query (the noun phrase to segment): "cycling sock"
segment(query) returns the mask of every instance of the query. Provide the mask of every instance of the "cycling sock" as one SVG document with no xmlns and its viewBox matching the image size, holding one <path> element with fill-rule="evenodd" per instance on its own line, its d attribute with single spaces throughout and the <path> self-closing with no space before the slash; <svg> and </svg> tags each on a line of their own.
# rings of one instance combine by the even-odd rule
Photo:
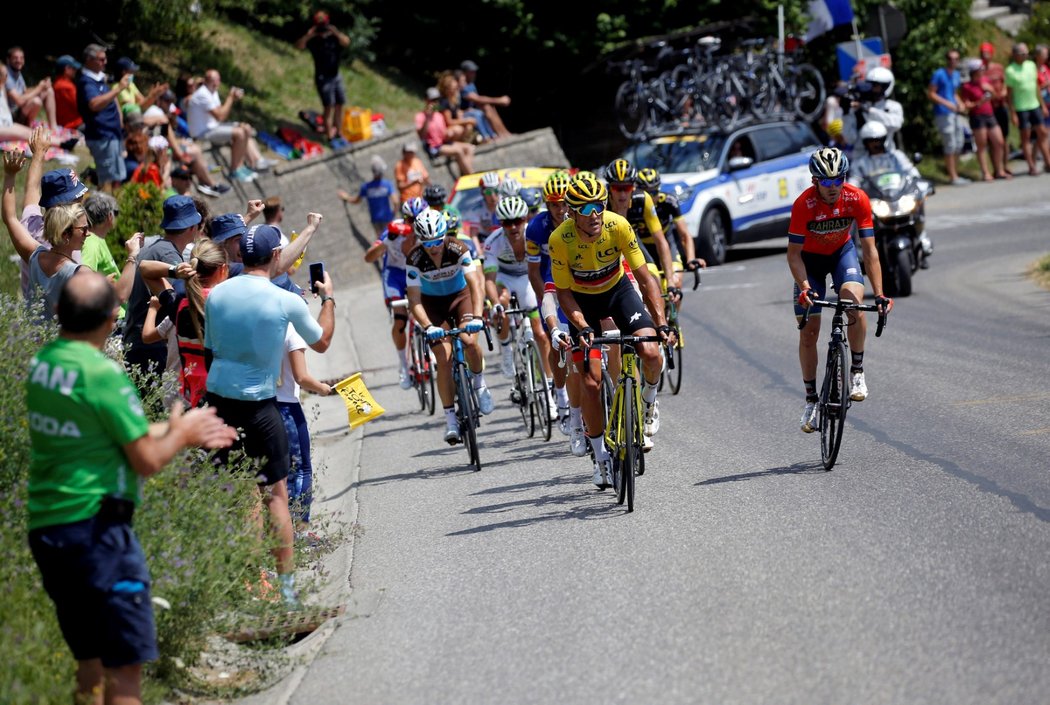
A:
<svg viewBox="0 0 1050 705">
<path fill-rule="evenodd" d="M 446 417 L 446 423 L 451 425 L 458 423 L 456 418 L 455 407 L 444 408 L 444 412 Z"/>
<path fill-rule="evenodd" d="M 484 372 L 472 372 L 473 376 L 473 383 L 474 389 L 479 390 L 486 387 L 484 376 Z"/>
<path fill-rule="evenodd" d="M 655 402 L 658 390 L 658 383 L 652 383 L 644 379 L 642 387 L 642 397 L 644 402 L 650 405 Z"/>
<path fill-rule="evenodd" d="M 567 391 L 565 387 L 560 387 L 562 388 L 555 387 L 555 396 L 558 407 L 566 407 L 570 406 Z"/>
<path fill-rule="evenodd" d="M 804 384 L 806 393 L 807 402 L 812 401 L 817 401 L 816 379 L 812 380 L 804 380 Z"/>
<path fill-rule="evenodd" d="M 403 348 L 397 350 L 397 353 L 399 365 L 399 369 L 403 372 L 407 370 L 406 350 Z"/>
<path fill-rule="evenodd" d="M 851 373 L 863 372 L 863 362 L 864 352 L 851 351 L 852 362 L 851 367 Z"/>
<path fill-rule="evenodd" d="M 570 428 L 582 428 L 582 409 L 579 407 L 570 407 Z"/>
<path fill-rule="evenodd" d="M 599 461 L 603 461 L 609 458 L 609 454 L 604 442 L 604 435 L 600 435 L 596 437 L 587 437 L 595 456 L 595 460 Z"/>
</svg>

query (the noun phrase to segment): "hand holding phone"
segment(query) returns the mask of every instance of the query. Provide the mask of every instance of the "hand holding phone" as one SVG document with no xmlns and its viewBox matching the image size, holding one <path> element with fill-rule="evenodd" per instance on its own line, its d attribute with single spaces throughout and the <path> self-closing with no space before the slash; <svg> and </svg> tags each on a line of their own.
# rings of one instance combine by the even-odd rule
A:
<svg viewBox="0 0 1050 705">
<path fill-rule="evenodd" d="M 318 290 L 317 284 L 324 281 L 324 266 L 323 262 L 316 262 L 309 265 L 310 289 L 312 293 L 317 294 Z"/>
</svg>

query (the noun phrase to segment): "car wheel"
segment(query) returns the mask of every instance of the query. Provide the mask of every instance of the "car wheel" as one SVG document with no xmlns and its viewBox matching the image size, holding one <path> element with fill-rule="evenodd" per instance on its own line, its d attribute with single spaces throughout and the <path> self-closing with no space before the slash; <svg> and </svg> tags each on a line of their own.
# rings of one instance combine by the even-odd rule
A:
<svg viewBox="0 0 1050 705">
<path fill-rule="evenodd" d="M 702 218 L 697 239 L 697 249 L 699 256 L 705 260 L 710 265 L 721 265 L 725 263 L 728 241 L 724 215 L 720 208 L 715 207 L 709 209 Z"/>
</svg>

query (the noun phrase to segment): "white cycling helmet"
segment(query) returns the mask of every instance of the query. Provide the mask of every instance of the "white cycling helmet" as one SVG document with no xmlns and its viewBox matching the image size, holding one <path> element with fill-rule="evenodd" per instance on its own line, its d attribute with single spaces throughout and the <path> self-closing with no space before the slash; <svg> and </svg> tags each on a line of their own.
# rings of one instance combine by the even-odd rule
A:
<svg viewBox="0 0 1050 705">
<path fill-rule="evenodd" d="M 525 218 L 528 214 L 528 206 L 524 200 L 517 195 L 501 198 L 496 207 L 495 214 L 500 221 L 505 221 Z"/>
<path fill-rule="evenodd" d="M 479 186 L 482 188 L 497 188 L 500 183 L 500 178 L 498 172 L 485 172 L 479 180 Z"/>
<path fill-rule="evenodd" d="M 884 96 L 889 96 L 892 92 L 894 85 L 894 76 L 891 70 L 882 66 L 876 66 L 868 70 L 864 80 L 871 84 L 883 84 L 885 88 L 882 94 Z"/>
<path fill-rule="evenodd" d="M 442 212 L 432 209 L 427 209 L 416 218 L 413 225 L 416 236 L 422 241 L 435 241 L 443 238 L 447 231 L 447 221 Z"/>
<path fill-rule="evenodd" d="M 868 120 L 859 131 L 859 139 L 863 142 L 876 139 L 884 141 L 888 134 L 887 128 L 882 123 Z"/>
<path fill-rule="evenodd" d="M 503 198 L 519 195 L 522 187 L 521 183 L 517 180 L 511 177 L 506 177 L 499 185 L 498 190 L 500 197 Z"/>
</svg>

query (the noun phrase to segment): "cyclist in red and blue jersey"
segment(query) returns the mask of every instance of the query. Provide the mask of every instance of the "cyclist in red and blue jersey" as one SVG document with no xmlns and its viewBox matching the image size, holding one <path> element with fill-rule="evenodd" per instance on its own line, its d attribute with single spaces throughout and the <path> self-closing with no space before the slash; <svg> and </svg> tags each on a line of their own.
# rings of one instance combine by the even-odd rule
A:
<svg viewBox="0 0 1050 705">
<path fill-rule="evenodd" d="M 809 163 L 813 185 L 801 194 L 793 204 L 788 232 L 788 262 L 794 281 L 795 312 L 800 321 L 805 309 L 812 307 L 811 298 L 824 298 L 827 275 L 831 275 L 834 288 L 841 298 L 861 304 L 864 296 L 864 280 L 851 234 L 854 223 L 858 229 L 867 273 L 871 281 L 875 302 L 881 312 L 890 312 L 893 301 L 884 296 L 879 259 L 875 244 L 870 202 L 863 190 L 844 182 L 850 167 L 848 158 L 837 148 L 825 147 L 814 152 Z M 799 356 L 806 396 L 806 405 L 801 420 L 801 431 L 808 433 L 816 430 L 818 396 L 816 390 L 817 346 L 820 330 L 820 311 L 817 305 L 805 327 L 800 331 Z M 862 401 L 868 396 L 863 367 L 866 326 L 865 316 L 850 312 L 847 334 L 851 351 L 851 400 Z"/>
<path fill-rule="evenodd" d="M 579 377 L 571 372 L 572 365 L 560 366 L 560 351 L 569 349 L 568 321 L 556 302 L 557 297 L 553 282 L 548 244 L 551 233 L 568 217 L 568 206 L 564 199 L 571 179 L 567 172 L 555 172 L 549 176 L 542 190 L 542 197 L 548 208 L 530 220 L 525 233 L 529 281 L 542 305 L 546 293 L 550 298 L 547 309 L 553 313 L 541 309 L 544 326 L 551 342 L 550 362 L 554 385 L 555 400 L 559 416 L 559 430 L 570 438 L 570 451 L 580 457 L 587 454 L 587 444 L 583 428 Z"/>
</svg>

